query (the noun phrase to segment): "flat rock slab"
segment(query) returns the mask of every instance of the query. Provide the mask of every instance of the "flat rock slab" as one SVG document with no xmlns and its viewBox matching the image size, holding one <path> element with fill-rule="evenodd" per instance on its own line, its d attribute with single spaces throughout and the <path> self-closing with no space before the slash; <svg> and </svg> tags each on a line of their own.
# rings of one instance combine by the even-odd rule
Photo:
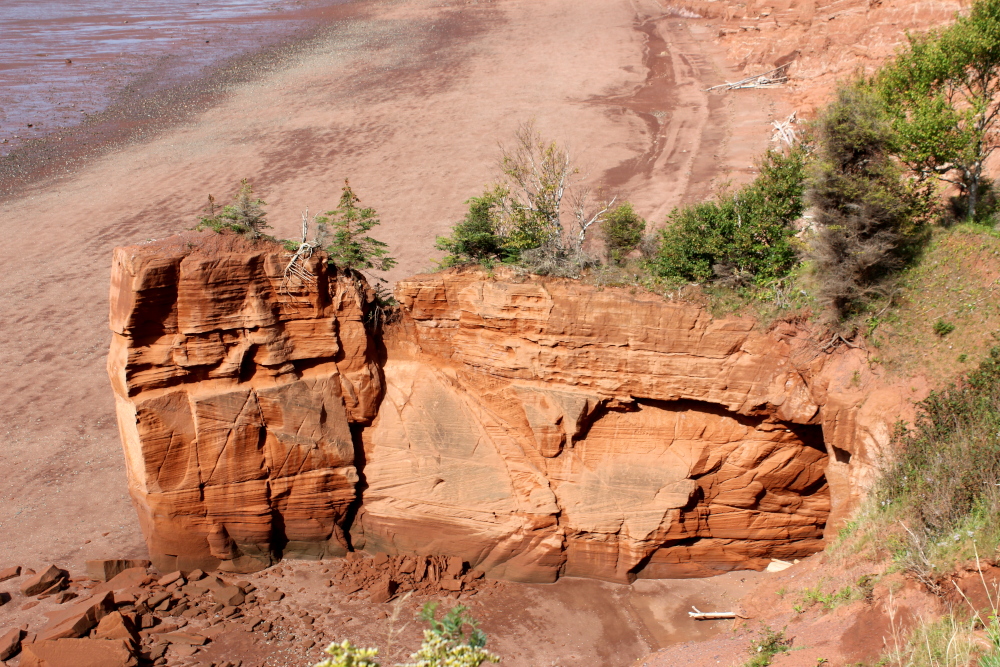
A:
<svg viewBox="0 0 1000 667">
<path fill-rule="evenodd" d="M 13 578 L 20 576 L 21 572 L 21 566 L 15 566 L 0 570 L 0 582 L 6 581 Z"/>
<path fill-rule="evenodd" d="M 103 582 L 107 582 L 127 569 L 140 568 L 144 570 L 150 565 L 150 561 L 138 559 L 102 559 L 98 560 L 90 560 L 86 561 L 86 568 L 87 576 L 92 579 Z"/>
<path fill-rule="evenodd" d="M 24 645 L 19 667 L 136 667 L 138 663 L 125 641 L 115 640 L 62 638 L 64 639 L 46 640 Z"/>
<path fill-rule="evenodd" d="M 83 636 L 99 623 L 101 619 L 115 610 L 114 595 L 109 592 L 102 595 L 94 596 L 72 606 L 68 609 L 52 616 L 52 621 L 38 633 L 39 640 L 55 640 L 65 638 L 75 638 Z"/>
</svg>

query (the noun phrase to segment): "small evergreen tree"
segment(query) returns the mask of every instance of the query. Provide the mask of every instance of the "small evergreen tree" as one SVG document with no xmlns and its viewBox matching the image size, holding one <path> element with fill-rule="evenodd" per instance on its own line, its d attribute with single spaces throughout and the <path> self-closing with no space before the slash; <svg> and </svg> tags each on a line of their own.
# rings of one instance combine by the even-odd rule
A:
<svg viewBox="0 0 1000 667">
<path fill-rule="evenodd" d="M 218 233 L 226 230 L 231 231 L 247 238 L 256 239 L 264 237 L 263 230 L 271 228 L 266 221 L 266 213 L 263 207 L 267 204 L 263 200 L 253 197 L 253 188 L 247 179 L 242 179 L 240 188 L 234 197 L 233 203 L 225 206 L 219 210 L 212 195 L 208 194 L 208 203 L 196 229 L 201 230 L 210 229 Z"/>
<path fill-rule="evenodd" d="M 634 211 L 631 203 L 625 202 L 607 213 L 601 224 L 601 230 L 605 240 L 607 260 L 609 264 L 622 264 L 629 253 L 635 250 L 642 241 L 646 226 L 646 221 Z"/>
<path fill-rule="evenodd" d="M 371 269 L 383 271 L 389 270 L 396 265 L 396 260 L 388 255 L 388 244 L 366 235 L 366 233 L 381 223 L 374 208 L 359 207 L 360 200 L 349 185 L 349 180 L 345 181 L 338 207 L 316 218 L 320 238 L 331 260 L 337 267 L 358 270 Z"/>
</svg>

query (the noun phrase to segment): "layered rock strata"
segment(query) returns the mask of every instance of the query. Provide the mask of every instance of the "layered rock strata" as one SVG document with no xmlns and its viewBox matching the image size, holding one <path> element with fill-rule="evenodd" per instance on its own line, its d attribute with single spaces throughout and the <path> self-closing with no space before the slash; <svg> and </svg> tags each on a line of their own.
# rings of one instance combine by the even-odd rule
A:
<svg viewBox="0 0 1000 667">
<path fill-rule="evenodd" d="M 276 248 L 211 248 L 199 240 L 124 248 L 115 254 L 112 319 L 115 338 L 110 361 L 132 489 L 153 559 L 181 570 L 187 564 L 248 570 L 262 567 L 280 555 L 315 557 L 342 553 L 349 546 L 387 554 L 450 555 L 495 578 L 545 582 L 566 574 L 629 582 L 636 577 L 700 576 L 808 555 L 822 548 L 824 532 L 839 523 L 858 500 L 896 418 L 905 411 L 911 397 L 875 378 L 862 351 L 818 344 L 805 325 L 784 322 L 765 331 L 749 318 L 714 318 L 699 305 L 621 289 L 602 289 L 574 282 L 455 271 L 419 276 L 397 284 L 400 317 L 377 342 L 364 329 L 366 294 L 354 279 L 333 273 L 319 253 L 288 278 L 288 253 Z"/>
<path fill-rule="evenodd" d="M 280 245 L 249 245 L 231 237 L 191 235 L 166 242 L 116 249 L 113 260 L 111 302 L 112 343 L 108 363 L 128 469 L 130 490 L 154 563 L 161 571 L 204 569 L 254 570 L 271 564 L 280 554 L 318 557 L 346 553 L 348 545 L 341 527 L 355 495 L 357 474 L 351 424 L 372 420 L 382 388 L 373 345 L 363 323 L 366 286 L 357 279 L 330 271 L 323 256 L 305 258 L 300 271 L 288 271 L 289 255 Z"/>
</svg>

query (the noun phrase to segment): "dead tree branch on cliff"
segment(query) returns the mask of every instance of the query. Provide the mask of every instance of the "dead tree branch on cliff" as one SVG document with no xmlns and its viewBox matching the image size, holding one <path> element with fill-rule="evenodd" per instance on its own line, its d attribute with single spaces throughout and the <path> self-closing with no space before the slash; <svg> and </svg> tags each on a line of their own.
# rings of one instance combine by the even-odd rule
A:
<svg viewBox="0 0 1000 667">
<path fill-rule="evenodd" d="M 704 92 L 720 89 L 733 90 L 748 88 L 757 88 L 770 87 L 783 84 L 788 81 L 787 70 L 790 62 L 768 71 L 736 82 L 729 82 L 705 89 Z"/>
<path fill-rule="evenodd" d="M 321 244 L 318 240 L 307 242 L 309 223 L 308 208 L 302 215 L 302 237 L 298 248 L 292 255 L 284 270 L 281 284 L 280 291 L 288 296 L 293 297 L 291 290 L 293 281 L 297 281 L 301 285 L 307 285 L 316 283 L 316 277 L 305 266 L 305 260 L 312 256 L 313 251 Z"/>
<path fill-rule="evenodd" d="M 771 140 L 774 142 L 783 143 L 790 147 L 794 145 L 798 138 L 797 132 L 794 126 L 796 119 L 797 112 L 793 112 L 785 121 L 772 121 L 772 126 L 776 129 Z"/>
</svg>

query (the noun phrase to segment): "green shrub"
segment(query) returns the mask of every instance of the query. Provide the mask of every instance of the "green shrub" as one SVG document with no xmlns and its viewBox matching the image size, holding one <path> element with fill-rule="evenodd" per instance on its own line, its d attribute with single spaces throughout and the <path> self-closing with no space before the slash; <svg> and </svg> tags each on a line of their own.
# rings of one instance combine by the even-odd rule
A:
<svg viewBox="0 0 1000 667">
<path fill-rule="evenodd" d="M 424 631 L 424 638 L 420 649 L 410 657 L 413 661 L 397 667 L 478 667 L 486 662 L 495 663 L 500 661 L 499 657 L 485 650 L 486 636 L 477 626 L 476 622 L 467 613 L 467 607 L 458 605 L 447 612 L 440 620 L 436 619 L 437 603 L 426 603 L 419 618 L 428 622 L 430 628 Z M 340 644 L 331 644 L 325 651 L 331 657 L 319 663 L 314 667 L 380 667 L 376 660 L 378 649 L 354 647 L 348 640 Z"/>
<path fill-rule="evenodd" d="M 521 125 L 516 132 L 514 145 L 500 147 L 499 180 L 485 190 L 482 196 L 468 200 L 469 209 L 463 220 L 455 225 L 448 236 L 438 237 L 435 247 L 447 253 L 440 263 L 444 267 L 477 262 L 489 266 L 496 262 L 519 264 L 530 272 L 574 276 L 594 261 L 582 250 L 588 228 L 603 220 L 611 205 L 604 200 L 592 197 L 590 191 L 577 182 L 578 169 L 572 165 L 568 150 L 542 138 L 530 121 Z"/>
<path fill-rule="evenodd" d="M 648 265 L 651 272 L 660 277 L 693 282 L 706 282 L 720 278 L 735 284 L 763 284 L 784 276 L 796 265 L 797 255 L 793 241 L 794 231 L 792 223 L 802 215 L 806 156 L 804 147 L 795 147 L 787 154 L 768 150 L 760 164 L 760 174 L 753 182 L 734 193 L 721 196 L 716 200 L 676 209 L 670 215 L 667 227 L 661 231 L 658 249 Z"/>
<path fill-rule="evenodd" d="M 505 193 L 501 187 L 485 191 L 481 197 L 474 197 L 464 202 L 470 207 L 464 219 L 453 227 L 450 236 L 438 236 L 436 242 L 436 248 L 447 253 L 441 263 L 446 267 L 468 263 L 477 263 L 490 264 L 496 261 L 505 262 L 515 261 L 519 255 L 519 250 L 516 245 L 502 235 L 498 229 L 498 223 Z"/>
<path fill-rule="evenodd" d="M 875 83 L 879 94 L 889 106 L 895 132 L 894 151 L 911 169 L 925 177 L 937 178 L 960 187 L 963 201 L 960 209 L 971 220 L 981 220 L 981 206 L 991 207 L 990 182 L 986 175 L 985 163 L 998 144 L 996 137 L 1000 121 L 1000 102 L 997 94 L 1000 89 L 1000 0 L 976 0 L 967 14 L 958 16 L 952 25 L 920 35 L 910 35 L 908 47 L 876 74 Z"/>
<path fill-rule="evenodd" d="M 217 232 L 230 231 L 250 239 L 256 239 L 264 237 L 263 230 L 270 228 L 266 221 L 266 213 L 263 207 L 267 204 L 263 200 L 253 197 L 253 188 L 247 179 L 242 179 L 239 190 L 234 197 L 234 202 L 219 209 L 216 204 L 213 196 L 209 194 L 204 216 L 202 216 L 196 228 L 200 231 L 207 229 Z"/>
<path fill-rule="evenodd" d="M 389 270 L 396 264 L 396 260 L 388 255 L 388 245 L 365 234 L 375 226 L 380 225 L 380 221 L 374 208 L 358 207 L 360 201 L 346 179 L 340 200 L 337 208 L 316 218 L 320 241 L 332 261 L 337 267 L 358 270 L 373 269 L 383 271 Z"/>
<path fill-rule="evenodd" d="M 744 665 L 744 667 L 767 667 L 777 654 L 788 652 L 791 643 L 784 635 L 784 631 L 775 631 L 765 627 L 758 639 L 752 641 L 749 650 L 751 657 Z"/>
<path fill-rule="evenodd" d="M 607 260 L 609 264 L 622 264 L 629 253 L 637 249 L 642 241 L 646 226 L 646 221 L 634 211 L 631 203 L 626 202 L 608 212 L 601 224 L 601 230 L 605 241 Z"/>
<path fill-rule="evenodd" d="M 903 521 L 913 542 L 908 548 L 922 553 L 914 554 L 926 560 L 930 548 L 966 540 L 970 524 L 995 527 L 1000 514 L 997 485 L 1000 481 L 1000 347 L 995 347 L 978 368 L 968 373 L 963 380 L 931 395 L 919 404 L 918 417 L 912 429 L 897 428 L 894 441 L 897 458 L 885 471 L 875 488 L 875 496 L 881 511 Z"/>
<path fill-rule="evenodd" d="M 933 330 L 935 334 L 941 337 L 946 336 L 955 330 L 955 324 L 939 319 L 933 324 Z"/>
</svg>

